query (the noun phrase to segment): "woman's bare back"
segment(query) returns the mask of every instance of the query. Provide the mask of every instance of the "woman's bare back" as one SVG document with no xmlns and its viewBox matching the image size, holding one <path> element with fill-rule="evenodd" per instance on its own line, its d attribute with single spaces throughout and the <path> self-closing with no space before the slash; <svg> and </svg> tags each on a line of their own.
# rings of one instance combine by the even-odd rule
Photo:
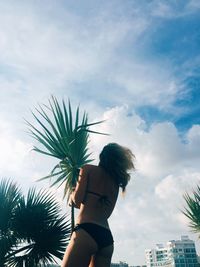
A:
<svg viewBox="0 0 200 267">
<path fill-rule="evenodd" d="M 85 188 L 85 194 L 83 203 L 81 203 L 80 208 L 80 212 L 78 217 L 76 223 L 91 222 L 101 225 L 108 228 L 108 224 L 107 220 L 111 215 L 116 203 L 119 191 L 119 187 L 114 180 L 104 169 L 98 166 L 90 165 L 86 165 L 83 169 L 83 176 L 86 175 L 85 179 L 87 180 L 87 184 Z"/>
</svg>

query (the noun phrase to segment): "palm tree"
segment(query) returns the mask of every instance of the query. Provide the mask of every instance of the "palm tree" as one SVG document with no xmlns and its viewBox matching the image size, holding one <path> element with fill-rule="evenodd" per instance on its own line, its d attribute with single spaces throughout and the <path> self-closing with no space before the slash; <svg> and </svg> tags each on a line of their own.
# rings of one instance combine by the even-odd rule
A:
<svg viewBox="0 0 200 267">
<path fill-rule="evenodd" d="M 6 258 L 7 255 L 13 246 L 17 244 L 17 239 L 13 233 L 13 232 L 10 226 L 13 216 L 14 209 L 15 209 L 21 196 L 21 193 L 15 184 L 4 181 L 2 181 L 0 185 L 0 215 L 1 213 L 0 220 L 0 266 L 5 266 Z"/>
<path fill-rule="evenodd" d="M 191 228 L 193 232 L 198 233 L 200 234 L 200 186 L 197 186 L 196 190 L 193 190 L 193 196 L 191 196 L 187 193 L 184 194 L 184 197 L 187 207 L 185 207 L 183 213 L 190 221 L 189 225 Z"/>
<path fill-rule="evenodd" d="M 89 158 L 91 154 L 88 151 L 89 133 L 96 133 L 100 134 L 99 132 L 91 131 L 88 127 L 103 122 L 88 123 L 88 117 L 85 111 L 80 121 L 79 106 L 76 110 L 75 121 L 73 121 L 72 111 L 70 101 L 68 103 L 68 108 L 63 100 L 61 106 L 55 97 L 52 97 L 49 101 L 49 106 L 45 105 L 41 106 L 36 110 L 38 116 L 32 112 L 33 115 L 39 127 L 39 129 L 31 123 L 27 122 L 32 137 L 38 141 L 43 148 L 34 147 L 34 150 L 40 153 L 59 159 L 59 163 L 55 165 L 50 174 L 42 179 L 53 178 L 55 179 L 51 186 L 57 185 L 60 186 L 64 183 L 65 184 L 64 191 L 64 197 L 66 196 L 69 198 L 73 188 L 75 187 L 78 177 L 80 168 L 84 165 L 91 162 Z M 71 207 L 71 229 L 74 229 L 74 204 Z M 46 112 L 50 111 L 50 115 Z"/>
<path fill-rule="evenodd" d="M 64 216 L 59 215 L 61 211 L 56 201 L 54 196 L 46 191 L 42 190 L 36 193 L 35 189 L 30 189 L 25 197 L 17 185 L 9 180 L 5 180 L 3 179 L 0 184 L 0 266 L 4 267 L 6 266 L 13 267 L 29 267 L 45 265 L 48 263 L 56 262 L 56 258 L 62 259 L 70 234 L 70 226 Z"/>
</svg>

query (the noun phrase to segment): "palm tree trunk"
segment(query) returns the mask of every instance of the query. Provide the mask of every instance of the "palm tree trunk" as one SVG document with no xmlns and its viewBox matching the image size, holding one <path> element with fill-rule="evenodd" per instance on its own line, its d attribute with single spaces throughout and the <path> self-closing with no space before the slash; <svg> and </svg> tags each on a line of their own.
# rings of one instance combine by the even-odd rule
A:
<svg viewBox="0 0 200 267">
<path fill-rule="evenodd" d="M 71 209 L 71 234 L 72 234 L 75 224 L 75 219 L 74 216 L 75 218 L 74 213 L 74 205 L 72 202 Z"/>
</svg>

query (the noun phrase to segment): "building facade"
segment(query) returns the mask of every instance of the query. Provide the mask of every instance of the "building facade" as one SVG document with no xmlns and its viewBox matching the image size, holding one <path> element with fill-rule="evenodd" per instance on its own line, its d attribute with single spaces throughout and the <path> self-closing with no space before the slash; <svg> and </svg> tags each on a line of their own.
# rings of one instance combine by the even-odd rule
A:
<svg viewBox="0 0 200 267">
<path fill-rule="evenodd" d="M 155 249 L 149 249 L 145 250 L 145 254 L 146 262 L 147 267 L 161 267 L 159 266 L 166 267 L 200 267 L 199 263 L 198 262 L 198 257 L 196 253 L 195 243 L 186 236 L 181 236 L 181 240 L 172 240 L 168 242 L 167 243 L 165 247 L 163 244 L 157 244 Z"/>
</svg>

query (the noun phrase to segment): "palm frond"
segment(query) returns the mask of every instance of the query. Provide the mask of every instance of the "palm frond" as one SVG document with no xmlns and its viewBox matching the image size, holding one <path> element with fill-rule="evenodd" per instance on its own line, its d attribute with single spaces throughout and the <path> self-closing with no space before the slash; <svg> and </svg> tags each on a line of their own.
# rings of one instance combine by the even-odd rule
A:
<svg viewBox="0 0 200 267">
<path fill-rule="evenodd" d="M 9 180 L 3 179 L 2 180 L 0 184 L 0 236 L 3 240 L 3 238 L 9 236 L 10 228 L 10 222 L 12 221 L 14 214 L 16 208 L 22 196 L 21 191 L 17 185 L 8 179 Z M 8 238 L 4 239 L 7 240 L 7 239 Z"/>
<path fill-rule="evenodd" d="M 184 207 L 183 213 L 190 221 L 189 225 L 193 232 L 198 233 L 200 233 L 200 188 L 198 185 L 196 190 L 193 190 L 193 196 L 191 196 L 187 193 L 183 194 L 185 195 L 183 196 L 186 203 L 186 207 Z"/>
<path fill-rule="evenodd" d="M 53 169 L 50 174 L 40 179 L 54 179 L 53 185 L 57 185 L 59 186 L 65 182 L 65 195 L 75 185 L 78 177 L 78 171 L 82 166 L 91 162 L 90 155 L 92 154 L 88 152 L 89 133 L 102 134 L 96 131 L 92 131 L 89 127 L 102 123 L 103 121 L 88 123 L 88 116 L 85 111 L 81 119 L 79 105 L 76 109 L 75 114 L 75 118 L 73 121 L 72 107 L 69 99 L 67 106 L 63 99 L 61 105 L 59 103 L 54 95 L 49 101 L 49 105 L 39 106 L 33 116 L 37 125 L 37 127 L 31 123 L 27 122 L 31 136 L 39 142 L 39 146 L 34 146 L 35 151 L 49 156 L 58 158 L 59 162 Z M 69 190 L 66 188 L 69 187 Z"/>
<path fill-rule="evenodd" d="M 40 190 L 37 194 L 35 189 L 30 189 L 27 195 L 27 199 L 22 198 L 16 210 L 12 225 L 16 236 L 21 240 L 21 248 L 13 248 L 13 257 L 12 255 L 8 258 L 13 264 L 17 264 L 23 259 L 19 257 L 23 257 L 24 257 L 27 262 L 31 259 L 34 263 L 33 267 L 40 262 L 44 261 L 48 262 L 52 262 L 55 257 L 62 259 L 67 243 L 69 239 L 70 231 L 70 225 L 64 216 L 60 216 L 60 208 L 54 196 L 45 190 Z M 19 252 L 24 252 L 26 256 L 22 254 L 19 256 Z M 28 246 L 24 245 L 28 241 Z"/>
<path fill-rule="evenodd" d="M 15 267 L 20 266 L 28 266 L 26 267 L 38 266 L 42 263 L 55 262 L 55 258 L 62 258 L 70 236 L 70 224 L 68 219 L 64 216 L 60 215 L 61 209 L 56 201 L 55 196 L 45 190 L 41 190 L 37 193 L 34 188 L 29 190 L 27 194 L 27 197 L 23 196 L 18 186 L 10 180 L 3 179 L 0 184 L 0 267 L 11 266 Z"/>
</svg>

